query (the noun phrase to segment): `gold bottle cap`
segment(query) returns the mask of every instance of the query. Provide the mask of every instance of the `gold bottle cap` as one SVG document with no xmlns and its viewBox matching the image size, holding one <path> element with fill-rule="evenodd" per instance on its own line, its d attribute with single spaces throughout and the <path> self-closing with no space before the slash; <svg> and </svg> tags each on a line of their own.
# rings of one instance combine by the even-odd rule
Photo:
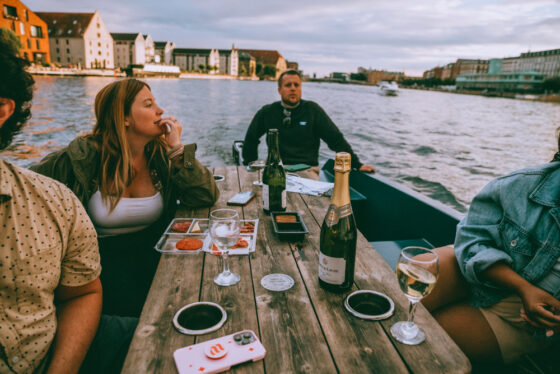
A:
<svg viewBox="0 0 560 374">
<path fill-rule="evenodd" d="M 351 169 L 351 156 L 349 153 L 345 152 L 337 152 L 335 158 L 334 171 L 337 172 L 349 172 Z"/>
</svg>

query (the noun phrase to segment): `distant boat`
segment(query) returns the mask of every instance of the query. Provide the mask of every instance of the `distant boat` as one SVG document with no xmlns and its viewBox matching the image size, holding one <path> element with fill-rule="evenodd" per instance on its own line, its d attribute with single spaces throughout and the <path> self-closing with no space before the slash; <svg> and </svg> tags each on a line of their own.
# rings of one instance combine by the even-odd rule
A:
<svg viewBox="0 0 560 374">
<path fill-rule="evenodd" d="M 397 96 L 399 91 L 399 88 L 396 82 L 392 81 L 393 82 L 381 81 L 378 85 L 380 89 L 379 93 L 382 95 L 387 96 Z"/>
</svg>

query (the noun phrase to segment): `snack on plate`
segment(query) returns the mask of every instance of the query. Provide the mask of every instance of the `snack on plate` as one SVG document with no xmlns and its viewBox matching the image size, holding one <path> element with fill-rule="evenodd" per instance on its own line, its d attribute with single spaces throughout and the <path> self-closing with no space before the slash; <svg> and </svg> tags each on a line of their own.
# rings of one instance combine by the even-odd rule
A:
<svg viewBox="0 0 560 374">
<path fill-rule="evenodd" d="M 297 221 L 297 217 L 294 215 L 277 215 L 275 218 L 277 223 L 296 223 Z"/>
<path fill-rule="evenodd" d="M 174 231 L 185 233 L 186 233 L 191 225 L 191 223 L 190 221 L 186 221 L 184 222 L 178 222 L 171 226 Z"/>
<path fill-rule="evenodd" d="M 203 247 L 203 241 L 193 238 L 186 238 L 181 240 L 176 243 L 176 248 L 180 250 L 197 250 Z"/>
<path fill-rule="evenodd" d="M 255 228 L 254 223 L 252 222 L 246 222 L 241 228 L 240 232 L 243 233 L 253 233 Z"/>
<path fill-rule="evenodd" d="M 195 222 L 191 231 L 191 233 L 201 233 L 202 231 L 198 222 L 199 221 L 195 221 Z"/>
<path fill-rule="evenodd" d="M 248 241 L 245 240 L 240 237 L 239 237 L 237 241 L 233 247 L 230 249 L 243 248 L 247 248 L 249 245 Z M 213 244 L 212 248 L 212 252 L 218 252 L 219 254 L 219 250 L 215 244 Z"/>
</svg>

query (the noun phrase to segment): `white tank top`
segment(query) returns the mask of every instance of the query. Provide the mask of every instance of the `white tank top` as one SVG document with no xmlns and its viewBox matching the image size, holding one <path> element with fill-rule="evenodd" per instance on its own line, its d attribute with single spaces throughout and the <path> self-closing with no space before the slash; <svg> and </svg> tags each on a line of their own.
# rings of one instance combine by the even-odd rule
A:
<svg viewBox="0 0 560 374">
<path fill-rule="evenodd" d="M 105 205 L 102 198 L 101 192 L 99 190 L 93 194 L 88 203 L 88 213 L 95 227 L 99 237 L 112 236 L 139 231 L 147 227 L 158 220 L 163 211 L 163 198 L 159 191 L 154 195 L 149 197 L 133 198 L 122 197 L 119 201 L 114 210 L 110 213 L 109 200 Z"/>
</svg>

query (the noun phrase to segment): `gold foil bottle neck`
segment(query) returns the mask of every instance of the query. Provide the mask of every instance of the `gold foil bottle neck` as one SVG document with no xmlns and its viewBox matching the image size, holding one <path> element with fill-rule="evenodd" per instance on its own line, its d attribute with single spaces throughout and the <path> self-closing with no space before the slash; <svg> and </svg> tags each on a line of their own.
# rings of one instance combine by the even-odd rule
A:
<svg viewBox="0 0 560 374">
<path fill-rule="evenodd" d="M 349 153 L 345 152 L 338 152 L 335 157 L 334 170 L 336 172 L 340 172 L 345 173 L 350 171 L 351 169 L 351 156 Z"/>
</svg>

